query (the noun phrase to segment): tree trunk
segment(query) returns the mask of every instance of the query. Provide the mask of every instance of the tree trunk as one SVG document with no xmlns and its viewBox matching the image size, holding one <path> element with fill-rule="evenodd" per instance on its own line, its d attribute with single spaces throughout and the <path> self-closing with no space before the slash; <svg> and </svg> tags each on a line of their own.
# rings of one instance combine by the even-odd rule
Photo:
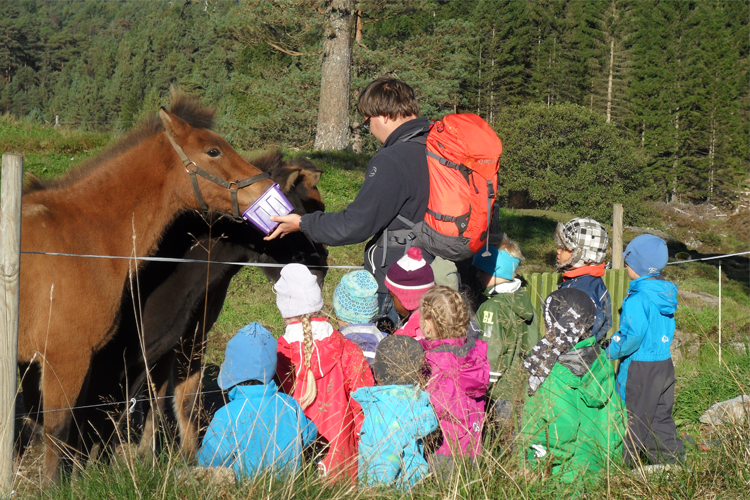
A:
<svg viewBox="0 0 750 500">
<path fill-rule="evenodd" d="M 674 135 L 675 143 L 675 151 L 673 164 L 672 168 L 673 172 L 671 201 L 673 204 L 677 202 L 677 181 L 679 158 L 679 115 L 680 109 L 678 105 L 676 112 L 675 119 L 675 131 Z"/>
<path fill-rule="evenodd" d="M 482 82 L 481 78 L 482 60 L 481 61 L 482 55 L 482 47 L 480 41 L 479 53 L 478 76 L 478 82 L 477 89 L 478 87 L 477 102 L 477 115 L 481 115 L 481 88 Z"/>
<path fill-rule="evenodd" d="M 709 183 L 708 202 L 712 201 L 714 192 L 715 176 L 715 152 L 716 132 L 715 109 L 712 110 L 711 123 L 711 136 L 709 150 Z"/>
<path fill-rule="evenodd" d="M 606 121 L 608 124 L 611 120 L 612 97 L 613 79 L 614 50 L 614 39 L 612 39 L 610 49 L 610 63 L 608 83 L 607 104 L 606 117 L 607 115 Z"/>
<path fill-rule="evenodd" d="M 351 77 L 351 45 L 355 18 L 353 14 L 354 0 L 332 0 L 327 3 L 326 20 L 327 27 L 325 36 L 323 56 L 321 67 L 321 83 L 320 100 L 316 136 L 314 148 L 324 150 L 343 150 L 349 143 L 349 101 Z"/>
</svg>

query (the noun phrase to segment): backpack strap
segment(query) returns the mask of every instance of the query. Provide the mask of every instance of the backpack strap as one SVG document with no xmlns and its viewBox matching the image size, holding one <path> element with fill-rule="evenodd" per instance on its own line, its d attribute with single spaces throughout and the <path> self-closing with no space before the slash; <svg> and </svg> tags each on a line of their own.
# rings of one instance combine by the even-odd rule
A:
<svg viewBox="0 0 750 500">
<path fill-rule="evenodd" d="M 400 142 L 415 142 L 426 146 L 426 133 L 430 130 L 434 123 L 433 121 L 429 121 L 431 122 L 426 126 L 416 130 L 411 133 L 406 135 Z"/>
<path fill-rule="evenodd" d="M 445 222 L 452 222 L 456 224 L 458 230 L 459 236 L 463 236 L 464 232 L 468 226 L 468 222 L 471 213 L 471 209 L 466 213 L 462 215 L 458 216 L 450 216 L 438 213 L 428 208 L 427 212 L 437 220 Z"/>
</svg>

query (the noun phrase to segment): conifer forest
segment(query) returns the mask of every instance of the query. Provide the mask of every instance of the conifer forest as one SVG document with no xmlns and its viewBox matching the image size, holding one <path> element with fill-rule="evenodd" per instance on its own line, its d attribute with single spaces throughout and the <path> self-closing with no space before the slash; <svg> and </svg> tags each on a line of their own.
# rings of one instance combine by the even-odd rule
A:
<svg viewBox="0 0 750 500">
<path fill-rule="evenodd" d="M 733 205 L 739 191 L 747 190 L 750 135 L 748 61 L 750 4 L 743 0 L 569 0 L 518 0 L 426 1 L 358 0 L 351 44 L 350 147 L 374 152 L 375 140 L 361 132 L 354 104 L 359 91 L 374 77 L 391 74 L 407 82 L 417 90 L 423 115 L 436 119 L 450 112 L 477 112 L 493 126 L 505 143 L 516 141 L 515 151 L 506 150 L 515 174 L 504 183 L 505 192 L 524 189 L 540 204 L 563 183 L 583 183 L 584 179 L 566 178 L 571 148 L 587 148 L 590 155 L 618 156 L 625 165 L 617 167 L 628 192 L 637 192 L 640 199 L 675 200 Z M 205 0 L 104 1 L 0 0 L 0 111 L 46 124 L 122 132 L 166 102 L 172 85 L 201 96 L 218 110 L 218 131 L 243 150 L 279 147 L 289 150 L 312 150 L 320 101 L 321 55 L 327 34 L 325 19 L 326 1 L 318 0 L 239 1 Z M 548 139 L 537 143 L 534 150 L 557 149 L 556 140 L 578 126 L 592 131 L 577 145 L 561 147 L 554 166 L 512 161 L 530 130 L 548 129 Z M 533 183 L 530 168 L 559 170 L 546 186 Z M 604 133 L 614 138 L 600 149 L 591 145 Z"/>
</svg>

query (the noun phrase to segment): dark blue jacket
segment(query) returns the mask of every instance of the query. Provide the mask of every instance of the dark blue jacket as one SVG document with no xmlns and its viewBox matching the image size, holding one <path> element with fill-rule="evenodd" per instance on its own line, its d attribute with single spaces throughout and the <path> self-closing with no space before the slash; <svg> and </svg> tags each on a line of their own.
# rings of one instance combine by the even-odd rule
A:
<svg viewBox="0 0 750 500">
<path fill-rule="evenodd" d="M 429 121 L 425 118 L 418 118 L 404 123 L 391 133 L 382 146 L 368 164 L 364 180 L 356 197 L 347 207 L 339 212 L 317 212 L 303 215 L 300 221 L 300 229 L 315 242 L 333 246 L 356 244 L 371 238 L 365 248 L 365 268 L 374 273 L 379 285 L 379 292 L 387 293 L 384 283 L 384 277 L 389 265 L 403 256 L 403 250 L 389 251 L 386 265 L 382 268 L 382 251 L 375 244 L 384 230 L 406 229 L 407 225 L 395 218 L 400 215 L 415 223 L 422 221 L 426 212 L 429 195 L 429 175 L 424 144 L 402 141 L 416 131 L 427 128 Z"/>
<path fill-rule="evenodd" d="M 583 291 L 589 295 L 596 305 L 596 315 L 593 330 L 593 334 L 599 342 L 607 333 L 612 325 L 612 309 L 610 296 L 606 287 L 601 277 L 595 277 L 587 274 L 571 278 L 564 278 L 557 289 L 570 288 L 574 288 Z"/>
</svg>

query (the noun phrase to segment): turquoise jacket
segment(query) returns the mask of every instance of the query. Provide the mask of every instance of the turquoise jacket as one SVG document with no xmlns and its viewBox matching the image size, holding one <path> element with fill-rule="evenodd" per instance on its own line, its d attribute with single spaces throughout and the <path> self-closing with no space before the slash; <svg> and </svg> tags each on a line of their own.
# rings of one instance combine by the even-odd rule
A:
<svg viewBox="0 0 750 500">
<path fill-rule="evenodd" d="M 307 418 L 298 403 L 290 396 L 278 393 L 276 384 L 272 381 L 268 385 L 236 386 L 229 391 L 229 403 L 217 411 L 210 424 L 198 454 L 198 464 L 205 467 L 216 466 L 234 467 L 236 477 L 251 477 L 258 473 L 262 474 L 269 469 L 275 469 L 280 473 L 293 473 L 299 469 L 302 450 L 313 442 L 318 434 L 315 424 Z"/>
<path fill-rule="evenodd" d="M 365 418 L 360 432 L 359 455 L 359 473 L 360 483 L 364 485 L 395 484 L 402 490 L 417 483 L 429 473 L 428 465 L 425 459 L 422 439 L 438 427 L 436 415 L 430 403 L 430 395 L 416 386 L 402 385 L 381 386 L 360 388 L 351 395 L 361 405 Z"/>
<path fill-rule="evenodd" d="M 657 276 L 646 276 L 630 282 L 628 293 L 622 305 L 619 331 L 612 335 L 610 344 L 607 349 L 609 360 L 622 359 L 617 378 L 620 395 L 624 401 L 628 370 L 632 361 L 663 361 L 671 358 L 670 347 L 674 336 L 675 328 L 674 314 L 676 310 L 678 290 L 676 285 Z"/>
</svg>

